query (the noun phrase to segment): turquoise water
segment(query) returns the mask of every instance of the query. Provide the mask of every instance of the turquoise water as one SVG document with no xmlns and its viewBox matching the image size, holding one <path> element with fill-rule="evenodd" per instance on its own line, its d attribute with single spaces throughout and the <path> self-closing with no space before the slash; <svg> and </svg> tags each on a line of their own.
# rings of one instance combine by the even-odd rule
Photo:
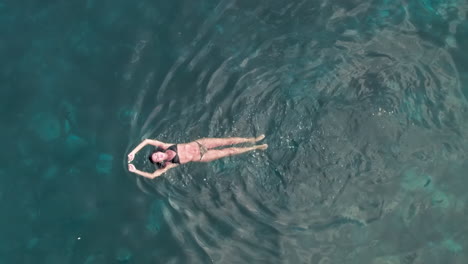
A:
<svg viewBox="0 0 468 264">
<path fill-rule="evenodd" d="M 251 0 L 143 1 L 10 1 L 0 0 L 0 86 L 1 133 L 3 140 L 0 171 L 0 263 L 320 263 L 423 264 L 440 263 L 468 263 L 467 153 L 468 147 L 468 0 L 358 1 L 257 1 Z M 130 174 L 126 168 L 126 154 L 145 137 L 168 142 L 185 142 L 204 137 L 253 136 L 266 133 L 269 150 L 227 158 L 207 164 L 186 164 L 152 181 Z M 147 171 L 153 169 L 144 156 L 146 149 L 136 159 L 136 164 Z"/>
</svg>

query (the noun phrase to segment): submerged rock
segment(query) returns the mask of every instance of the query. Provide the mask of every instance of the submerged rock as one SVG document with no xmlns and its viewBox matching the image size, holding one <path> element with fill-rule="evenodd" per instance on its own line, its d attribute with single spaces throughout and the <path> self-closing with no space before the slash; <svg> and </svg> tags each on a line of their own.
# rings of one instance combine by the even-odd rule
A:
<svg viewBox="0 0 468 264">
<path fill-rule="evenodd" d="M 455 241 L 451 239 L 447 239 L 442 242 L 442 246 L 450 251 L 450 252 L 457 253 L 463 250 L 462 246 L 458 243 Z"/>
<path fill-rule="evenodd" d="M 68 126 L 77 124 L 77 111 L 75 106 L 74 106 L 70 103 L 66 101 L 63 101 L 60 106 L 63 113 L 66 121 L 68 122 Z"/>
<path fill-rule="evenodd" d="M 69 134 L 71 135 L 68 135 L 65 141 L 65 145 L 68 151 L 72 152 L 76 152 L 82 149 L 88 145 L 88 142 L 80 137 L 77 136 L 73 134 Z"/>
<path fill-rule="evenodd" d="M 413 169 L 406 172 L 401 183 L 402 188 L 408 191 L 422 191 L 427 193 L 431 195 L 431 202 L 433 206 L 445 209 L 452 207 L 456 205 L 456 199 L 453 194 L 448 193 L 441 191 L 435 183 L 433 183 L 432 177 L 423 173 L 418 172 Z"/>
<path fill-rule="evenodd" d="M 401 185 L 405 190 L 413 191 L 423 189 L 429 190 L 433 188 L 432 184 L 432 180 L 430 176 L 424 174 L 417 171 L 413 169 L 406 172 L 405 172 Z"/>
<path fill-rule="evenodd" d="M 132 257 L 132 254 L 130 250 L 126 248 L 119 248 L 116 255 L 116 259 L 120 262 L 125 262 L 129 261 Z"/>
<path fill-rule="evenodd" d="M 439 190 L 435 190 L 432 194 L 432 203 L 435 207 L 436 206 L 444 208 L 448 208 L 450 205 L 450 197 L 445 193 Z"/>
</svg>

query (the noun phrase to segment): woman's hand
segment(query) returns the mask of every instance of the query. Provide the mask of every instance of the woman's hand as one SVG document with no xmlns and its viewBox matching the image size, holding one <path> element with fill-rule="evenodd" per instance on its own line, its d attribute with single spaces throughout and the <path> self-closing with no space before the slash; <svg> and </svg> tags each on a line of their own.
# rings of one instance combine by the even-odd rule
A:
<svg viewBox="0 0 468 264">
<path fill-rule="evenodd" d="M 128 154 L 128 163 L 132 162 L 134 160 L 135 154 L 136 153 L 130 152 L 132 153 Z"/>
<path fill-rule="evenodd" d="M 129 164 L 128 167 L 128 169 L 129 171 L 134 173 L 135 171 L 136 173 L 136 168 L 133 164 Z"/>
</svg>

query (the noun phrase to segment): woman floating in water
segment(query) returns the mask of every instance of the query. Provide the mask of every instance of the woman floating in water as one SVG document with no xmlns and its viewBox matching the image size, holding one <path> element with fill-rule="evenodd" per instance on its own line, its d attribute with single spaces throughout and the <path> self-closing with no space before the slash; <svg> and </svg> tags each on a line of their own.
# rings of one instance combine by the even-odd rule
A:
<svg viewBox="0 0 468 264">
<path fill-rule="evenodd" d="M 129 164 L 128 167 L 129 171 L 151 179 L 159 176 L 172 168 L 176 167 L 180 164 L 184 164 L 190 162 L 208 162 L 225 157 L 239 154 L 259 149 L 260 150 L 265 150 L 268 146 L 267 144 L 251 146 L 252 147 L 235 147 L 220 149 L 212 149 L 217 147 L 250 142 L 256 142 L 262 140 L 266 136 L 262 135 L 256 138 L 207 138 L 199 139 L 189 143 L 181 144 L 170 144 L 161 142 L 156 140 L 148 139 L 143 140 L 128 156 L 128 163 L 132 162 L 135 156 L 135 154 L 148 144 L 158 147 L 149 157 L 150 161 L 154 164 L 157 164 L 160 168 L 151 173 L 141 171 L 135 168 L 134 164 Z"/>
</svg>

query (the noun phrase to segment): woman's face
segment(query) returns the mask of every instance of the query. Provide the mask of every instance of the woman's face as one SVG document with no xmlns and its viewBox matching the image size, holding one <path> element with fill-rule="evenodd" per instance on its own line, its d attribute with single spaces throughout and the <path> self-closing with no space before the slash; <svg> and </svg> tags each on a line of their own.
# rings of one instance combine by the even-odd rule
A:
<svg viewBox="0 0 468 264">
<path fill-rule="evenodd" d="M 158 163 L 163 161 L 165 160 L 167 156 L 166 153 L 160 152 L 156 152 L 154 153 L 153 153 L 151 157 L 153 161 L 154 162 Z"/>
</svg>

